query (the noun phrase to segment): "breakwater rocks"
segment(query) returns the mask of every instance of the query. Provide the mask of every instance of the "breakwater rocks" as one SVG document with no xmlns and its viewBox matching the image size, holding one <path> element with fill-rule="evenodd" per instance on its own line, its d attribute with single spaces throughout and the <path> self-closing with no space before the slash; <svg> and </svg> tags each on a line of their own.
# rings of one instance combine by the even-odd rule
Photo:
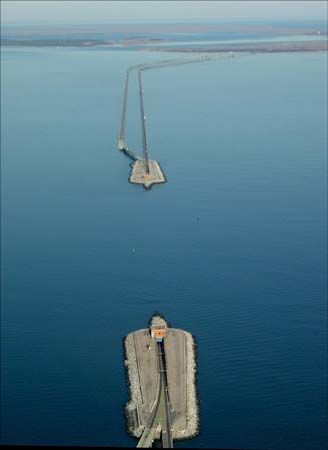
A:
<svg viewBox="0 0 328 450">
<path fill-rule="evenodd" d="M 129 395 L 130 399 L 126 406 L 125 411 L 127 419 L 127 427 L 130 434 L 135 437 L 140 437 L 144 426 L 140 426 L 138 416 L 138 405 L 143 404 L 141 389 L 137 359 L 133 333 L 129 333 L 125 339 L 125 366 L 127 371 L 129 390 Z"/>
<path fill-rule="evenodd" d="M 178 440 L 181 439 L 188 439 L 196 436 L 199 432 L 199 413 L 198 400 L 196 386 L 196 348 L 193 336 L 188 332 L 184 331 L 186 340 L 186 364 L 187 380 L 186 389 L 187 393 L 186 402 L 187 405 L 186 410 L 186 419 L 187 427 L 183 430 L 177 430 L 172 433 L 173 438 Z"/>
<path fill-rule="evenodd" d="M 156 430 L 153 434 L 155 439 L 160 439 L 159 429 L 161 421 L 160 417 L 152 424 L 150 420 L 155 409 L 160 376 L 158 370 L 158 363 L 157 342 L 162 339 L 165 356 L 166 374 L 171 422 L 172 438 L 177 440 L 188 439 L 198 434 L 199 428 L 199 411 L 196 386 L 196 348 L 193 336 L 188 332 L 180 329 L 170 328 L 163 317 L 156 315 L 151 320 L 149 328 L 138 330 L 127 335 L 124 342 L 126 358 L 125 362 L 129 386 L 129 400 L 125 408 L 128 431 L 133 437 L 140 437 L 146 427 L 150 428 L 156 425 Z"/>
</svg>

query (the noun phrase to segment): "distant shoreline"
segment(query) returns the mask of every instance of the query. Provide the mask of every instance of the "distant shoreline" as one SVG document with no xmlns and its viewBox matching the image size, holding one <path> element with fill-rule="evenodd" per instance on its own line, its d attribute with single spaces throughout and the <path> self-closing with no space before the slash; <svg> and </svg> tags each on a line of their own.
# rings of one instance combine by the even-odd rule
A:
<svg viewBox="0 0 328 450">
<path fill-rule="evenodd" d="M 60 47 L 99 48 L 111 50 L 144 50 L 165 52 L 202 53 L 253 52 L 274 52 L 327 51 L 327 24 L 323 22 L 315 24 L 310 22 L 307 26 L 302 22 L 292 25 L 285 23 L 203 23 L 131 24 L 92 25 L 68 26 L 18 26 L 6 27 L 2 30 L 1 39 L 1 47 Z"/>
<path fill-rule="evenodd" d="M 205 47 L 173 47 L 151 48 L 150 50 L 154 51 L 194 53 L 222 53 L 247 52 L 270 53 L 293 52 L 307 52 L 328 51 L 328 43 L 325 39 L 321 41 L 285 42 L 268 42 L 233 44 L 221 44 L 217 46 Z"/>
<path fill-rule="evenodd" d="M 178 53 L 219 53 L 242 52 L 276 53 L 287 52 L 305 52 L 328 51 L 328 43 L 326 39 L 321 40 L 305 41 L 269 42 L 250 42 L 240 43 L 218 44 L 214 46 L 206 46 L 206 44 L 202 47 L 185 46 L 167 47 L 155 47 L 151 45 L 155 43 L 153 39 L 145 39 L 133 41 L 132 40 L 123 42 L 119 45 L 112 41 L 104 40 L 69 39 L 65 40 L 61 39 L 38 40 L 26 39 L 1 39 L 1 46 L 4 47 L 64 47 L 91 48 L 106 48 L 110 50 L 116 48 L 142 50 Z"/>
</svg>

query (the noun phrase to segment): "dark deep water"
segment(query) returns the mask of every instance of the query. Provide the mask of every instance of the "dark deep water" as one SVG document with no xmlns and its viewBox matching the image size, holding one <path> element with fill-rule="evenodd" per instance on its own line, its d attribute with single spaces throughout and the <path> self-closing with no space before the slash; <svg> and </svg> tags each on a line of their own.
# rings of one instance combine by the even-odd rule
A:
<svg viewBox="0 0 328 450">
<path fill-rule="evenodd" d="M 145 105 L 150 156 L 159 160 L 169 182 L 148 192 L 127 182 L 130 162 L 116 150 L 125 67 L 139 62 L 165 59 L 168 55 L 145 52 L 114 52 L 61 49 L 17 49 L 3 49 L 2 82 L 2 443 L 30 444 L 135 446 L 136 442 L 126 434 L 123 407 L 127 400 L 122 339 L 128 332 L 146 326 L 153 311 L 160 310 L 172 325 L 188 330 L 197 338 L 201 434 L 193 440 L 177 443 L 175 447 L 322 450 L 327 443 L 326 418 L 327 397 L 326 332 L 326 245 L 327 53 L 307 54 L 254 55 L 146 72 L 144 76 Z M 132 79 L 128 115 L 128 144 L 138 151 L 141 146 L 139 112 L 134 78 Z"/>
</svg>

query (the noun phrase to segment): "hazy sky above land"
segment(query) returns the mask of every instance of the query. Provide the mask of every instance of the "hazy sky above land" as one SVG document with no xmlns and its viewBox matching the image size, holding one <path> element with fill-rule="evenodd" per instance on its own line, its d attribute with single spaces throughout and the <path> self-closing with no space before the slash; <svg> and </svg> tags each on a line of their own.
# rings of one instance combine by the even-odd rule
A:
<svg viewBox="0 0 328 450">
<path fill-rule="evenodd" d="M 189 21 L 255 19 L 275 20 L 292 19 L 297 20 L 316 19 L 327 20 L 327 1 L 321 1 L 205 1 L 47 1 L 25 1 L 1 0 L 1 23 L 30 23 L 51 24 L 68 23 L 77 24 L 81 23 L 132 22 L 167 21 Z"/>
</svg>

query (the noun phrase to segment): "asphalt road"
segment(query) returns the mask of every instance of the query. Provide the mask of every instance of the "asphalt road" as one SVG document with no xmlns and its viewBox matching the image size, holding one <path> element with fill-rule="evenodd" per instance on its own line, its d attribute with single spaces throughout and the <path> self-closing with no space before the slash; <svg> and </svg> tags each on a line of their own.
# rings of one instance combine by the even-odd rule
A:
<svg viewBox="0 0 328 450">
<path fill-rule="evenodd" d="M 171 433 L 171 424 L 170 409 L 168 397 L 168 389 L 166 377 L 165 358 L 163 344 L 158 342 L 157 346 L 158 368 L 158 386 L 156 403 L 151 413 L 147 424 L 138 444 L 138 447 L 145 448 L 151 447 L 157 427 L 160 425 L 162 431 L 161 435 L 163 448 L 173 448 L 173 441 Z"/>
</svg>

